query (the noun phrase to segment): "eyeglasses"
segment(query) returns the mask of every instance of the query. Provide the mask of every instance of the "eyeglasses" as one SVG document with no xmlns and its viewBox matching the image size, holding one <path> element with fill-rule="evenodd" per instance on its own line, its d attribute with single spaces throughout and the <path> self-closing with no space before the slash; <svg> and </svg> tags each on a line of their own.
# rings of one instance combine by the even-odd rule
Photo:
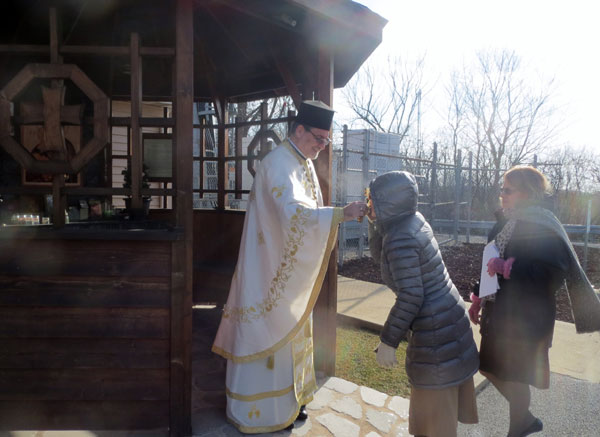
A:
<svg viewBox="0 0 600 437">
<path fill-rule="evenodd" d="M 309 129 L 306 130 L 314 137 L 314 138 L 317 142 L 323 144 L 323 145 L 327 145 L 331 143 L 332 142 L 331 138 L 322 136 L 316 135 Z"/>
<path fill-rule="evenodd" d="M 510 195 L 516 192 L 517 190 L 509 188 L 504 187 L 500 189 L 500 194 L 505 195 Z"/>
</svg>

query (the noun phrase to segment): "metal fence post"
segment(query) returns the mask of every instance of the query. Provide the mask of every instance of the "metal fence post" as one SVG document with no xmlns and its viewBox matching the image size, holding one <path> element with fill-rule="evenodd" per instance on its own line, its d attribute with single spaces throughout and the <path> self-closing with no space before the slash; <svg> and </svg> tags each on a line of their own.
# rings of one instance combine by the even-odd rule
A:
<svg viewBox="0 0 600 437">
<path fill-rule="evenodd" d="M 341 162 L 338 166 L 338 174 L 337 183 L 341 188 L 338 206 L 344 207 L 348 202 L 347 196 L 348 186 L 347 180 L 348 158 L 348 126 L 344 124 L 343 128 L 342 147 Z M 346 223 L 341 223 L 339 231 L 338 264 L 341 267 L 344 261 L 346 249 Z"/>
<path fill-rule="evenodd" d="M 431 204 L 430 211 L 430 223 L 432 228 L 434 228 L 435 212 L 436 196 L 437 174 L 437 144 L 435 141 L 433 144 L 433 154 L 431 164 L 431 171 L 430 194 L 430 200 Z"/>
<path fill-rule="evenodd" d="M 460 217 L 460 194 L 462 183 L 462 151 L 458 148 L 455 158 L 455 207 L 454 230 L 454 239 L 457 244 L 458 242 L 459 219 Z"/>
<path fill-rule="evenodd" d="M 369 180 L 370 156 L 370 146 L 371 132 L 368 128 L 365 133 L 365 143 L 363 148 L 362 165 L 362 173 L 363 187 L 367 187 Z M 359 223 L 358 255 L 359 258 L 362 258 L 364 254 L 365 238 L 364 232 L 366 221 L 361 222 L 363 223 Z"/>
<path fill-rule="evenodd" d="M 470 150 L 469 155 L 469 172 L 468 181 L 467 216 L 466 241 L 466 243 L 470 243 L 471 214 L 472 212 L 472 196 L 473 174 L 473 154 Z"/>
<path fill-rule="evenodd" d="M 588 202 L 587 216 L 586 223 L 584 243 L 584 248 L 583 265 L 584 271 L 587 270 L 588 254 L 588 246 L 589 238 L 591 227 L 591 217 L 592 203 L 592 199 L 589 199 Z"/>
</svg>

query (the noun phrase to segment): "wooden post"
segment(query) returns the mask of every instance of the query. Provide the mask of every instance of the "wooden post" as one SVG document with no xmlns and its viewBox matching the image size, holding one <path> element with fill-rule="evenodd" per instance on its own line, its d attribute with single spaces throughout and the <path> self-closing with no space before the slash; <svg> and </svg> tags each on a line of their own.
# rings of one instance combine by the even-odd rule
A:
<svg viewBox="0 0 600 437">
<path fill-rule="evenodd" d="M 65 178 L 63 174 L 58 174 L 53 176 L 53 227 L 62 227 L 65 225 L 66 197 L 64 194 L 63 189 L 65 185 Z"/>
<path fill-rule="evenodd" d="M 242 199 L 242 193 L 240 192 L 243 188 L 243 169 L 241 160 L 237 159 L 235 162 L 235 191 L 236 189 L 235 198 L 238 199 Z M 238 126 L 235 126 L 235 156 L 238 157 L 242 156 L 243 153 L 242 146 L 243 133 L 244 129 Z M 239 116 L 235 116 L 235 121 L 236 125 L 240 122 L 241 120 Z"/>
<path fill-rule="evenodd" d="M 192 300 L 193 213 L 193 71 L 193 43 L 194 39 L 193 16 L 193 0 L 176 0 L 175 28 L 176 42 L 174 100 L 175 104 L 174 153 L 176 171 L 175 178 L 177 194 L 177 201 L 175 209 L 175 218 L 176 226 L 184 229 L 184 239 L 173 244 L 171 269 L 172 273 L 171 307 L 170 406 L 170 436 L 191 435 L 191 384 Z"/>
<path fill-rule="evenodd" d="M 65 184 L 65 176 L 62 174 L 55 174 L 53 177 L 53 223 L 54 227 L 63 227 L 65 224 L 66 198 L 63 191 Z M 52 64 L 58 64 L 62 63 L 62 58 L 59 53 L 61 38 L 60 26 L 56 8 L 52 7 L 49 11 L 50 48 L 50 60 Z M 51 80 L 51 88 L 59 88 L 63 82 L 62 80 Z"/>
<path fill-rule="evenodd" d="M 138 210 L 143 208 L 141 193 L 141 186 L 143 170 L 142 153 L 142 133 L 140 124 L 140 120 L 142 103 L 142 67 L 141 63 L 139 34 L 132 32 L 130 44 L 130 58 L 131 74 L 130 78 L 131 94 L 131 158 L 129 163 L 129 167 L 131 179 L 132 201 L 132 208 Z"/>
<path fill-rule="evenodd" d="M 205 117 L 202 116 L 200 119 L 200 130 L 199 139 L 200 157 L 203 158 L 206 156 L 206 141 L 207 129 L 208 129 Z M 199 197 L 202 198 L 204 197 L 204 166 L 206 165 L 206 161 L 200 160 L 199 171 L 199 182 L 200 188 Z"/>
<path fill-rule="evenodd" d="M 224 210 L 227 205 L 227 201 L 225 191 L 228 178 L 227 169 L 228 167 L 225 158 L 228 147 L 228 140 L 225 126 L 228 121 L 228 115 L 226 102 L 224 98 L 219 98 L 215 103 L 215 109 L 218 115 L 218 146 L 218 176 L 217 180 L 218 184 L 218 198 L 217 202 L 219 210 Z"/>
<path fill-rule="evenodd" d="M 321 291 L 314 310 L 315 353 L 315 365 L 316 371 L 322 372 L 326 375 L 331 376 L 335 375 L 336 326 L 337 304 L 337 246 L 329 258 L 328 272 L 325 277 Z M 316 58 L 317 74 L 315 78 L 314 98 L 322 101 L 331 106 L 333 102 L 333 55 L 322 48 L 317 54 Z M 315 163 L 317 174 L 322 191 L 325 205 L 331 205 L 332 143 L 320 153 Z M 311 96 L 310 90 L 305 95 Z"/>
</svg>

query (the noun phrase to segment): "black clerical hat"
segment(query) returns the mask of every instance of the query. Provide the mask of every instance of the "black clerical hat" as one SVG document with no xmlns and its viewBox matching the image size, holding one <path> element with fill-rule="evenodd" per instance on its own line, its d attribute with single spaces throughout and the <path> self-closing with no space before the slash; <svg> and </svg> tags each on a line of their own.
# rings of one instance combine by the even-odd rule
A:
<svg viewBox="0 0 600 437">
<path fill-rule="evenodd" d="M 308 100 L 302 102 L 295 121 L 300 124 L 319 129 L 330 130 L 334 113 L 334 110 L 326 104 L 317 100 Z"/>
</svg>

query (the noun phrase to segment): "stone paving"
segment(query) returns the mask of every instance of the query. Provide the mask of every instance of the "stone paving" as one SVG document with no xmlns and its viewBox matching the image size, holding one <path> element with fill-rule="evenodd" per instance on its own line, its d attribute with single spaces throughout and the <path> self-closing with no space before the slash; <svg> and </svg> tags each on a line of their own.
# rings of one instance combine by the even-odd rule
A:
<svg viewBox="0 0 600 437">
<path fill-rule="evenodd" d="M 391 396 L 370 388 L 358 385 L 336 377 L 333 377 L 320 381 L 320 387 L 316 393 L 312 402 L 306 406 L 310 417 L 304 422 L 296 422 L 293 430 L 283 430 L 278 432 L 258 435 L 278 437 L 291 436 L 330 437 L 372 437 L 393 436 L 398 437 L 409 436 L 408 429 L 408 400 L 397 396 Z M 226 437 L 243 436 L 234 427 L 226 422 L 223 409 L 219 414 L 217 410 L 210 420 L 206 415 L 204 420 L 196 421 L 193 431 L 194 437 Z"/>
<path fill-rule="evenodd" d="M 263 436 L 351 437 L 408 436 L 408 400 L 398 397 L 392 397 L 378 391 L 338 378 L 319 378 L 318 383 L 319 387 L 312 402 L 306 406 L 310 417 L 303 423 L 297 421 L 293 430 L 258 435 Z M 224 387 L 226 360 L 209 351 L 220 320 L 221 311 L 210 307 L 196 307 L 194 311 L 193 346 L 192 415 L 192 428 L 194 437 L 232 437 L 244 435 L 227 422 L 225 414 L 226 401 Z"/>
</svg>

